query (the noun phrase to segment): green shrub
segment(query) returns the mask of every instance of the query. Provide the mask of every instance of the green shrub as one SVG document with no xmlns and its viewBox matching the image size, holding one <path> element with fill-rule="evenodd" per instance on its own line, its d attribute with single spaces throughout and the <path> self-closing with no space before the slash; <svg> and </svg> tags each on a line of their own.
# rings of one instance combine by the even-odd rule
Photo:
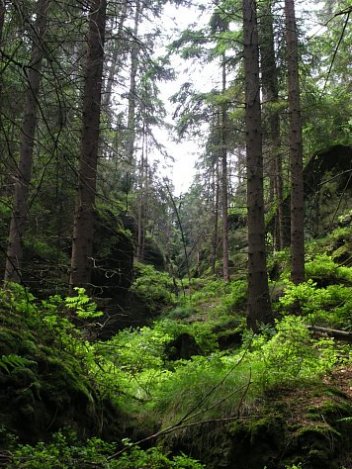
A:
<svg viewBox="0 0 352 469">
<path fill-rule="evenodd" d="M 305 264 L 306 278 L 311 279 L 318 281 L 324 281 L 328 283 L 337 283 L 352 284 L 352 268 L 341 266 L 335 263 L 329 255 L 323 254 L 315 257 L 310 261 Z"/>
<path fill-rule="evenodd" d="M 230 291 L 227 283 L 220 279 L 215 280 L 211 279 L 197 279 L 191 283 L 190 288 L 191 295 L 190 296 L 190 301 L 192 305 L 196 305 L 205 301 L 208 301 L 214 298 L 219 298 Z"/>
<path fill-rule="evenodd" d="M 152 311 L 157 311 L 166 306 L 174 305 L 176 302 L 175 285 L 173 280 L 168 273 L 157 271 L 152 265 L 137 264 L 136 269 L 136 278 L 131 287 L 131 291 L 133 292 L 147 304 Z"/>
<path fill-rule="evenodd" d="M 7 283 L 5 288 L 0 290 L 0 307 L 7 312 L 12 313 L 22 313 L 26 315 L 37 312 L 37 308 L 34 302 L 35 298 L 29 291 L 29 290 L 16 283 Z"/>
<path fill-rule="evenodd" d="M 278 386 L 293 386 L 305 381 L 317 379 L 336 363 L 336 354 L 331 340 L 314 341 L 311 337 L 303 319 L 295 316 L 288 316 L 277 323 L 275 335 L 271 330 L 268 338 L 264 335 L 257 336 L 247 341 L 247 346 L 233 355 L 216 352 L 206 357 L 198 356 L 189 361 L 180 362 L 173 373 L 165 375 L 162 384 L 154 389 L 153 407 L 166 428 L 181 421 L 184 423 L 197 422 L 215 418 L 229 417 L 257 405 L 258 399 L 262 399 L 267 391 Z"/>
<path fill-rule="evenodd" d="M 146 326 L 139 329 L 126 329 L 121 331 L 109 341 L 97 343 L 95 347 L 96 351 L 113 361 L 113 363 L 121 369 L 132 373 L 137 373 L 147 369 L 152 369 L 157 370 L 162 368 L 165 359 L 164 352 L 166 344 L 174 340 L 182 333 L 187 333 L 193 336 L 201 349 L 205 353 L 210 352 L 216 348 L 216 336 L 212 333 L 212 323 L 199 323 L 197 322 L 189 324 L 169 319 L 156 321 L 152 327 Z"/>
<path fill-rule="evenodd" d="M 270 257 L 269 255 L 267 262 L 268 272 L 272 274 L 275 269 L 278 274 L 282 274 L 285 278 L 289 274 L 290 266 L 290 253 L 289 249 L 282 249 L 284 250 L 274 252 Z"/>
<path fill-rule="evenodd" d="M 113 468 L 113 465 L 110 466 L 106 457 L 114 452 L 114 445 L 105 442 L 96 437 L 88 440 L 84 446 L 78 441 L 73 433 L 65 434 L 59 432 L 54 435 L 51 443 L 38 442 L 35 446 L 27 445 L 19 445 L 13 452 L 12 461 L 8 468 L 39 469 L 69 469 L 73 467 L 77 467 L 84 468 L 89 467 L 93 464 L 103 468 Z"/>
<path fill-rule="evenodd" d="M 122 454 L 117 460 L 112 467 L 118 469 L 164 469 L 203 469 L 204 467 L 201 463 L 183 454 L 170 458 L 162 452 L 160 448 L 155 447 L 145 450 L 140 449 L 137 445 L 130 445 L 129 451 Z"/>
<path fill-rule="evenodd" d="M 284 295 L 279 300 L 279 304 L 283 307 L 281 311 L 289 311 L 293 308 L 299 308 L 300 312 L 304 314 L 311 323 L 316 324 L 346 328 L 352 328 L 352 288 L 341 285 L 329 285 L 325 288 L 318 288 L 316 283 L 309 279 L 308 281 L 295 286 L 292 282 L 286 282 L 286 287 Z"/>
<path fill-rule="evenodd" d="M 161 449 L 155 447 L 145 450 L 143 450 L 137 446 L 132 444 L 125 440 L 126 450 L 115 458 L 109 458 L 116 452 L 116 445 L 113 443 L 108 443 L 98 438 L 92 438 L 87 440 L 85 444 L 77 440 L 73 434 L 65 435 L 61 432 L 54 435 L 52 443 L 46 443 L 40 442 L 34 446 L 28 445 L 20 445 L 13 450 L 12 461 L 6 466 L 10 469 L 20 468 L 25 469 L 60 469 L 85 468 L 96 467 L 108 469 L 200 469 L 205 467 L 197 461 L 182 454 L 171 458 L 164 454 Z"/>
<path fill-rule="evenodd" d="M 165 344 L 174 339 L 173 332 L 169 333 L 160 327 L 153 328 L 145 326 L 139 329 L 126 329 L 121 331 L 109 341 L 96 344 L 96 348 L 97 352 L 103 354 L 107 357 L 117 366 L 122 370 L 135 373 L 147 369 L 159 369 L 163 363 L 163 353 Z"/>
<path fill-rule="evenodd" d="M 238 309 L 242 309 L 245 307 L 247 300 L 247 281 L 243 280 L 237 280 L 229 283 L 229 293 L 224 296 L 222 301 L 222 305 L 227 312 L 232 312 Z"/>
<path fill-rule="evenodd" d="M 65 299 L 65 306 L 69 309 L 74 310 L 78 318 L 83 319 L 91 319 L 103 316 L 103 312 L 97 311 L 97 306 L 89 297 L 86 293 L 84 288 L 75 287 L 76 296 L 70 296 Z"/>
<path fill-rule="evenodd" d="M 167 312 L 164 316 L 166 318 L 174 320 L 180 320 L 187 319 L 191 316 L 196 313 L 196 312 L 195 308 L 187 304 L 183 304 L 185 305 L 180 305 L 173 309 Z"/>
<path fill-rule="evenodd" d="M 252 343 L 253 353 L 252 361 L 262 363 L 262 373 L 258 375 L 260 387 L 264 390 L 274 386 L 289 384 L 301 379 L 312 379 L 322 375 L 334 365 L 336 361 L 336 354 L 334 347 L 333 341 L 329 339 L 322 339 L 318 341 L 313 340 L 303 318 L 295 316 L 288 316 L 276 324 L 276 333 L 268 342 L 264 336 L 260 336 L 254 339 Z"/>
</svg>

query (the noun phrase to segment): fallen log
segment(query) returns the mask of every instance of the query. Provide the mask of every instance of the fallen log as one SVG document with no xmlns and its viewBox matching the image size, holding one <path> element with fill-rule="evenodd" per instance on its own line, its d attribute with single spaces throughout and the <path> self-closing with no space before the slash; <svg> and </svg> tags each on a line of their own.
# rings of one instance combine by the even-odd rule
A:
<svg viewBox="0 0 352 469">
<path fill-rule="evenodd" d="M 327 335 L 327 336 L 342 340 L 349 341 L 347 342 L 352 342 L 352 332 L 336 329 L 318 326 L 308 325 L 308 329 L 314 333 L 318 334 L 319 335 Z"/>
</svg>

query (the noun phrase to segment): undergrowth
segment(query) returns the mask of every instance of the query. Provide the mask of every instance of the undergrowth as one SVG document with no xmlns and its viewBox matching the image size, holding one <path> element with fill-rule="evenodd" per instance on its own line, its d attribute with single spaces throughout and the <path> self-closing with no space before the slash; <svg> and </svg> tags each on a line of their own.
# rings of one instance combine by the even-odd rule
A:
<svg viewBox="0 0 352 469">
<path fill-rule="evenodd" d="M 203 465 L 197 461 L 183 454 L 170 457 L 159 448 L 154 447 L 144 450 L 136 445 L 131 444 L 128 440 L 124 440 L 125 450 L 119 457 L 113 457 L 116 450 L 116 444 L 107 442 L 95 437 L 88 439 L 83 445 L 73 433 L 66 434 L 59 432 L 53 436 L 52 442 L 47 444 L 40 442 L 35 445 L 18 445 L 14 450 L 8 460 L 7 465 L 9 469 L 21 468 L 26 469 L 70 469 L 74 467 L 82 469 L 94 467 L 104 469 L 204 469 Z"/>
<path fill-rule="evenodd" d="M 326 255 L 309 260 L 306 265 L 307 281 L 295 286 L 288 278 L 286 269 L 282 269 L 278 284 L 282 290 L 274 305 L 278 317 L 274 326 L 263 327 L 260 334 L 255 335 L 243 329 L 247 289 L 244 279 L 226 283 L 220 280 L 197 279 L 183 285 L 189 294 L 176 302 L 175 284 L 169 276 L 146 266 L 139 266 L 139 275 L 134 283 L 133 290 L 156 308 L 163 304 L 168 307 L 165 313 L 151 325 L 135 329 L 124 329 L 107 341 L 88 341 L 84 332 L 100 318 L 101 314 L 82 289 L 77 290 L 77 296 L 66 300 L 57 296 L 39 302 L 26 290 L 15 284 L 1 293 L 0 304 L 3 311 L 0 333 L 9 335 L 8 340 L 2 341 L 0 360 L 0 379 L 16 379 L 16 372 L 35 376 L 25 383 L 31 387 L 32 399 L 39 401 L 42 383 L 37 378 L 39 357 L 46 353 L 57 368 L 62 366 L 72 386 L 84 396 L 93 413 L 98 414 L 99 403 L 108 401 L 136 425 L 140 435 L 147 436 L 152 431 L 160 431 L 166 443 L 173 430 L 182 434 L 205 423 L 235 421 L 256 414 L 265 404 L 272 391 L 287 388 L 295 389 L 321 380 L 335 365 L 339 357 L 333 339 L 317 339 L 312 337 L 307 326 L 313 324 L 352 328 L 352 269 L 336 264 Z M 111 444 L 99 438 L 76 439 L 63 432 L 57 432 L 51 442 L 28 445 L 13 444 L 11 467 L 45 468 L 56 467 L 99 467 L 129 469 L 144 468 L 201 469 L 203 465 L 183 455 L 171 457 L 158 448 L 142 449 L 129 442 L 119 457 L 108 459 L 123 443 Z M 183 335 L 194 340 L 198 352 L 188 359 L 170 359 L 167 347 Z M 242 344 L 224 351 L 219 349 L 218 334 L 225 329 L 231 332 L 243 331 Z M 80 320 L 83 332 L 73 324 Z M 285 254 L 281 254 L 280 263 L 285 265 Z M 19 346 L 19 337 L 25 345 Z"/>
</svg>

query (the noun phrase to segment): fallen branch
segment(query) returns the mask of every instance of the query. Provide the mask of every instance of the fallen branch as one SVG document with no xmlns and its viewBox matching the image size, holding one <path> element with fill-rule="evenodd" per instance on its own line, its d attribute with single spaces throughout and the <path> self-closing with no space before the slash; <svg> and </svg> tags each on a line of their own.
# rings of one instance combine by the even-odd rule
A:
<svg viewBox="0 0 352 469">
<path fill-rule="evenodd" d="M 248 381 L 244 386 L 234 391 L 216 403 L 217 405 L 237 392 L 241 391 L 243 389 L 244 391 L 240 399 L 236 414 L 228 417 L 217 418 L 208 420 L 203 420 L 195 422 L 185 423 L 188 419 L 193 418 L 204 411 L 204 409 L 199 410 L 196 414 L 189 412 L 178 422 L 164 429 L 158 431 L 136 442 L 132 443 L 132 446 L 136 446 L 156 439 L 161 436 L 184 429 L 211 423 L 216 423 L 232 421 L 240 419 L 240 409 L 244 400 L 245 395 L 247 395 L 250 385 L 253 383 L 251 379 L 251 372 Z M 106 459 L 111 460 L 116 458 L 128 450 L 131 446 L 126 446 Z M 242 361 L 244 354 L 236 365 L 237 366 Z M 208 410 L 214 407 L 214 405 L 206 409 L 205 410 Z"/>
<path fill-rule="evenodd" d="M 231 421 L 238 420 L 238 415 L 232 415 L 228 417 L 218 418 L 189 423 L 178 426 L 169 427 L 145 438 L 131 445 L 134 446 L 144 443 L 157 438 L 157 437 L 165 435 L 176 431 L 185 429 L 208 424 L 221 423 L 226 423 Z M 107 457 L 107 460 L 111 460 L 119 456 L 130 448 L 130 446 L 127 446 L 122 449 L 114 454 Z"/>
<path fill-rule="evenodd" d="M 348 332 L 348 331 L 330 328 L 318 326 L 308 325 L 308 329 L 314 333 L 316 333 L 320 335 L 328 335 L 329 337 L 333 337 L 337 339 L 346 340 L 344 341 L 352 342 L 352 332 Z"/>
</svg>

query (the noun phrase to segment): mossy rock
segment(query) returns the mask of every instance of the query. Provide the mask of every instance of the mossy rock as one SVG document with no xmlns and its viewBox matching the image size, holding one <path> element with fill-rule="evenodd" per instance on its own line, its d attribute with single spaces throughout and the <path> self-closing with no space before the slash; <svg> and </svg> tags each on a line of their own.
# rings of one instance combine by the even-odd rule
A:
<svg viewBox="0 0 352 469">
<path fill-rule="evenodd" d="M 204 463 L 208 469 L 264 469 L 283 469 L 287 466 L 302 462 L 304 469 L 337 469 L 341 467 L 340 463 L 349 451 L 350 429 L 347 424 L 352 414 L 352 399 L 325 383 L 307 383 L 297 383 L 296 388 L 278 389 L 273 390 L 261 401 L 256 404 L 243 415 L 231 423 L 218 423 L 190 429 L 178 437 L 174 436 L 171 441 L 172 450 L 181 450 Z"/>
<path fill-rule="evenodd" d="M 352 252 L 351 245 L 343 245 L 335 249 L 332 253 L 332 259 L 333 259 L 335 263 L 337 263 L 341 265 L 345 264 L 349 264 L 351 260 Z"/>
<path fill-rule="evenodd" d="M 220 323 L 215 325 L 212 329 L 212 332 L 216 335 L 216 339 L 220 350 L 224 350 L 235 349 L 239 347 L 242 343 L 242 338 L 244 330 L 243 322 L 240 317 L 236 318 L 232 318 Z"/>
<path fill-rule="evenodd" d="M 173 361 L 183 359 L 187 360 L 196 355 L 201 355 L 202 351 L 198 345 L 194 337 L 185 332 L 180 334 L 172 341 L 168 343 L 165 347 L 165 353 L 167 360 Z"/>
<path fill-rule="evenodd" d="M 125 295 L 133 280 L 133 264 L 134 250 L 132 234 L 126 227 L 122 217 L 117 217 L 110 211 L 105 209 L 95 213 L 93 256 L 95 260 L 92 270 L 92 283 L 95 287 L 94 296 L 105 298 L 111 298 L 116 301 L 120 297 Z"/>
<path fill-rule="evenodd" d="M 111 439 L 117 440 L 122 436 L 118 425 L 121 419 L 117 408 L 101 398 L 97 385 L 91 380 L 84 364 L 74 352 L 67 351 L 53 331 L 48 330 L 39 318 L 27 318 L 14 315 L 7 317 L 7 326 L 0 325 L 0 359 L 4 363 L 0 368 L 0 421 L 4 434 L 14 434 L 20 442 L 35 443 L 40 440 L 47 441 L 52 434 L 63 428 L 72 428 L 81 438 L 107 433 Z M 0 448 L 7 444 L 4 438 L 0 442 Z M 11 318 L 13 329 L 19 330 L 11 330 Z"/>
<path fill-rule="evenodd" d="M 144 251 L 143 262 L 153 265 L 157 269 L 161 271 L 165 270 L 165 260 L 162 252 L 155 240 L 149 237 L 146 237 L 145 242 Z"/>
<path fill-rule="evenodd" d="M 240 347 L 242 343 L 242 336 L 243 332 L 242 330 L 239 330 L 235 331 L 229 331 L 221 333 L 217 336 L 217 341 L 219 345 L 219 349 L 222 350 L 234 349 Z"/>
</svg>

